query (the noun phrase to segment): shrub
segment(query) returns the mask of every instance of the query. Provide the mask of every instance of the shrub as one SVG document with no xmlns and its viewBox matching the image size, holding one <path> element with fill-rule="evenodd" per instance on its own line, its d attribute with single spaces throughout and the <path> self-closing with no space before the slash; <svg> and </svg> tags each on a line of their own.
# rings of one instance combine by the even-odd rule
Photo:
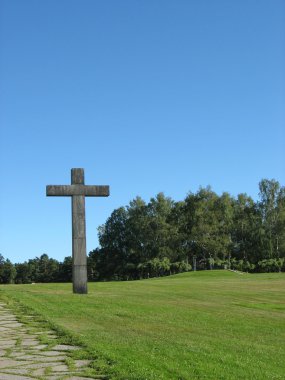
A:
<svg viewBox="0 0 285 380">
<path fill-rule="evenodd" d="M 267 272 L 265 273 L 272 272 L 281 272 L 281 271 L 284 267 L 284 258 L 279 258 L 281 259 L 265 259 L 258 262 L 257 269 L 258 272 Z"/>
</svg>

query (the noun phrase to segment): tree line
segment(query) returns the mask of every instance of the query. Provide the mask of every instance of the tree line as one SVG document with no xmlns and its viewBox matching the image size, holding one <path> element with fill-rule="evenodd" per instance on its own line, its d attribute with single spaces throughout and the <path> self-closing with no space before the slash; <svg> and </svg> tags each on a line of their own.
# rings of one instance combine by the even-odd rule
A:
<svg viewBox="0 0 285 380">
<path fill-rule="evenodd" d="M 219 268 L 225 268 L 251 272 L 273 272 L 285 270 L 285 189 L 275 180 L 262 179 L 259 184 L 259 199 L 255 201 L 245 193 L 233 198 L 228 192 L 218 196 L 210 187 L 201 188 L 195 193 L 189 192 L 183 201 L 175 201 L 161 193 L 146 203 L 140 196 L 131 201 L 128 206 L 115 209 L 105 223 L 98 230 L 100 246 L 88 254 L 88 277 L 90 281 L 119 280 L 132 280 L 179 273 L 193 269 L 201 270 Z M 72 257 L 66 257 L 63 263 L 44 255 L 21 264 L 14 264 L 0 256 L 0 283 L 54 282 L 71 281 Z"/>
</svg>

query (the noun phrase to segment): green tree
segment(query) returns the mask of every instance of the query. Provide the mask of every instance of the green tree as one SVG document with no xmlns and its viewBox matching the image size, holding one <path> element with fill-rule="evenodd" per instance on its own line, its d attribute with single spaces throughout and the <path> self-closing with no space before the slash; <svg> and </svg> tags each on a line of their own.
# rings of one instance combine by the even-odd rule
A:
<svg viewBox="0 0 285 380">
<path fill-rule="evenodd" d="M 38 260 L 38 264 L 39 272 L 37 281 L 42 282 L 53 282 L 57 280 L 58 279 L 59 271 L 59 264 L 57 260 L 50 258 L 49 258 L 47 254 L 42 254 Z"/>
<path fill-rule="evenodd" d="M 172 243 L 173 243 L 173 238 L 176 233 L 176 229 L 174 225 L 170 223 L 171 219 L 171 214 L 174 203 L 169 197 L 165 197 L 164 193 L 160 193 L 154 198 L 152 198 L 147 206 L 148 226 L 147 233 L 145 237 L 145 241 L 147 242 L 148 250 L 149 254 L 151 258 L 167 258 L 172 260 L 176 258 L 176 253 L 175 248 Z"/>
<path fill-rule="evenodd" d="M 31 276 L 32 278 L 30 268 L 27 262 L 23 262 L 25 263 L 19 263 L 15 264 L 16 273 L 15 282 L 16 283 L 21 284 L 32 283 Z"/>
<path fill-rule="evenodd" d="M 128 256 L 127 225 L 127 220 L 128 216 L 126 210 L 123 206 L 118 209 L 114 210 L 104 225 L 100 226 L 98 230 L 99 241 L 101 246 L 101 252 L 95 252 L 91 255 L 89 255 L 90 259 L 89 262 L 92 263 L 92 257 L 96 264 L 94 266 L 100 274 L 100 278 L 106 278 L 110 279 L 114 276 L 124 276 L 124 268 L 128 260 Z"/>
<path fill-rule="evenodd" d="M 280 189 L 280 185 L 278 181 L 274 180 L 262 179 L 259 184 L 260 207 L 265 234 L 264 239 L 266 255 L 269 258 L 279 257 L 279 250 L 280 232 L 282 232 L 282 228 L 280 229 L 280 223 L 282 227 L 282 223 L 280 220 L 280 214 L 283 215 L 284 191 L 283 189 Z M 281 218 L 283 221 L 283 216 Z"/>
<path fill-rule="evenodd" d="M 65 257 L 62 263 L 59 263 L 59 268 L 58 281 L 63 282 L 71 282 L 72 280 L 72 257 L 70 256 L 66 256 L 68 257 Z"/>
<path fill-rule="evenodd" d="M 285 187 L 281 187 L 278 194 L 277 199 L 277 217 L 275 229 L 276 249 L 276 257 L 278 258 L 285 257 Z"/>
<path fill-rule="evenodd" d="M 232 255 L 239 260 L 248 261 L 254 263 L 262 258 L 262 241 L 263 231 L 261 215 L 253 199 L 245 194 L 239 194 L 234 204 L 232 235 L 233 244 Z"/>
<path fill-rule="evenodd" d="M 216 194 L 212 191 L 210 187 L 206 188 L 200 188 L 196 194 L 190 193 L 185 200 L 185 228 L 186 246 L 188 247 L 191 258 L 192 259 L 194 255 L 197 256 L 199 266 L 202 268 L 206 267 L 208 258 L 217 257 L 219 252 L 218 251 L 217 239 L 218 233 L 218 221 L 215 212 L 215 206 L 218 198 Z"/>
<path fill-rule="evenodd" d="M 2 255 L 0 255 L 0 283 L 5 284 L 13 284 L 16 276 L 16 271 L 15 267 L 8 258 L 5 261 Z"/>
<path fill-rule="evenodd" d="M 127 207 L 127 236 L 129 256 L 129 260 L 133 263 L 137 265 L 142 262 L 146 261 L 152 257 L 152 247 L 150 241 L 150 228 L 149 221 L 148 208 L 144 200 L 140 197 L 136 197 L 135 199 L 131 201 Z"/>
<path fill-rule="evenodd" d="M 215 233 L 215 245 L 214 252 L 216 252 L 216 256 L 221 257 L 225 260 L 227 256 L 229 262 L 231 258 L 232 244 L 232 235 L 231 235 L 233 224 L 233 215 L 234 207 L 233 209 L 234 202 L 233 198 L 226 192 L 216 199 L 213 212 L 214 212 L 217 226 L 217 230 Z"/>
</svg>

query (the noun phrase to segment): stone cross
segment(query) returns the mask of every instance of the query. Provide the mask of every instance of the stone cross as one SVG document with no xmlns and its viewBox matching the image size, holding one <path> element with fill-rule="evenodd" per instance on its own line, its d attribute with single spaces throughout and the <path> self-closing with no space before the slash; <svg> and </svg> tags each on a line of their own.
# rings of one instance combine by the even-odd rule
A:
<svg viewBox="0 0 285 380">
<path fill-rule="evenodd" d="M 48 185 L 46 188 L 46 196 L 72 196 L 72 270 L 73 293 L 87 294 L 87 267 L 86 244 L 86 232 L 85 209 L 85 196 L 90 196 L 105 197 L 109 196 L 109 186 L 89 186 L 84 184 L 84 169 L 78 168 L 73 168 L 71 171 L 71 185 Z"/>
</svg>

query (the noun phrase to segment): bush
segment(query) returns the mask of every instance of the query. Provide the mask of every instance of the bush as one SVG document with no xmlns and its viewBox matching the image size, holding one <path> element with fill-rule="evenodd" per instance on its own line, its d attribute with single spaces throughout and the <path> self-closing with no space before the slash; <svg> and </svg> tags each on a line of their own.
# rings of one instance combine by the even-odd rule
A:
<svg viewBox="0 0 285 380">
<path fill-rule="evenodd" d="M 232 269 L 244 272 L 253 272 L 255 268 L 255 265 L 250 263 L 249 261 L 244 260 L 240 260 L 232 259 L 231 262 L 231 269 Z"/>
<path fill-rule="evenodd" d="M 192 270 L 192 266 L 190 264 L 183 261 L 181 262 L 177 262 L 171 263 L 170 268 L 171 274 L 173 274 L 185 272 L 190 271 Z"/>
<path fill-rule="evenodd" d="M 259 261 L 257 267 L 257 271 L 259 272 L 263 272 L 267 273 L 272 272 L 281 272 L 281 270 L 284 270 L 284 258 L 279 258 L 281 259 L 267 259 Z"/>
<path fill-rule="evenodd" d="M 172 274 L 180 273 L 188 271 L 192 269 L 191 265 L 183 261 L 179 262 L 170 263 L 169 259 L 165 257 L 165 258 L 161 259 L 155 258 L 144 263 L 140 263 L 137 267 L 137 270 L 140 278 L 145 278 L 165 276 Z"/>
</svg>

